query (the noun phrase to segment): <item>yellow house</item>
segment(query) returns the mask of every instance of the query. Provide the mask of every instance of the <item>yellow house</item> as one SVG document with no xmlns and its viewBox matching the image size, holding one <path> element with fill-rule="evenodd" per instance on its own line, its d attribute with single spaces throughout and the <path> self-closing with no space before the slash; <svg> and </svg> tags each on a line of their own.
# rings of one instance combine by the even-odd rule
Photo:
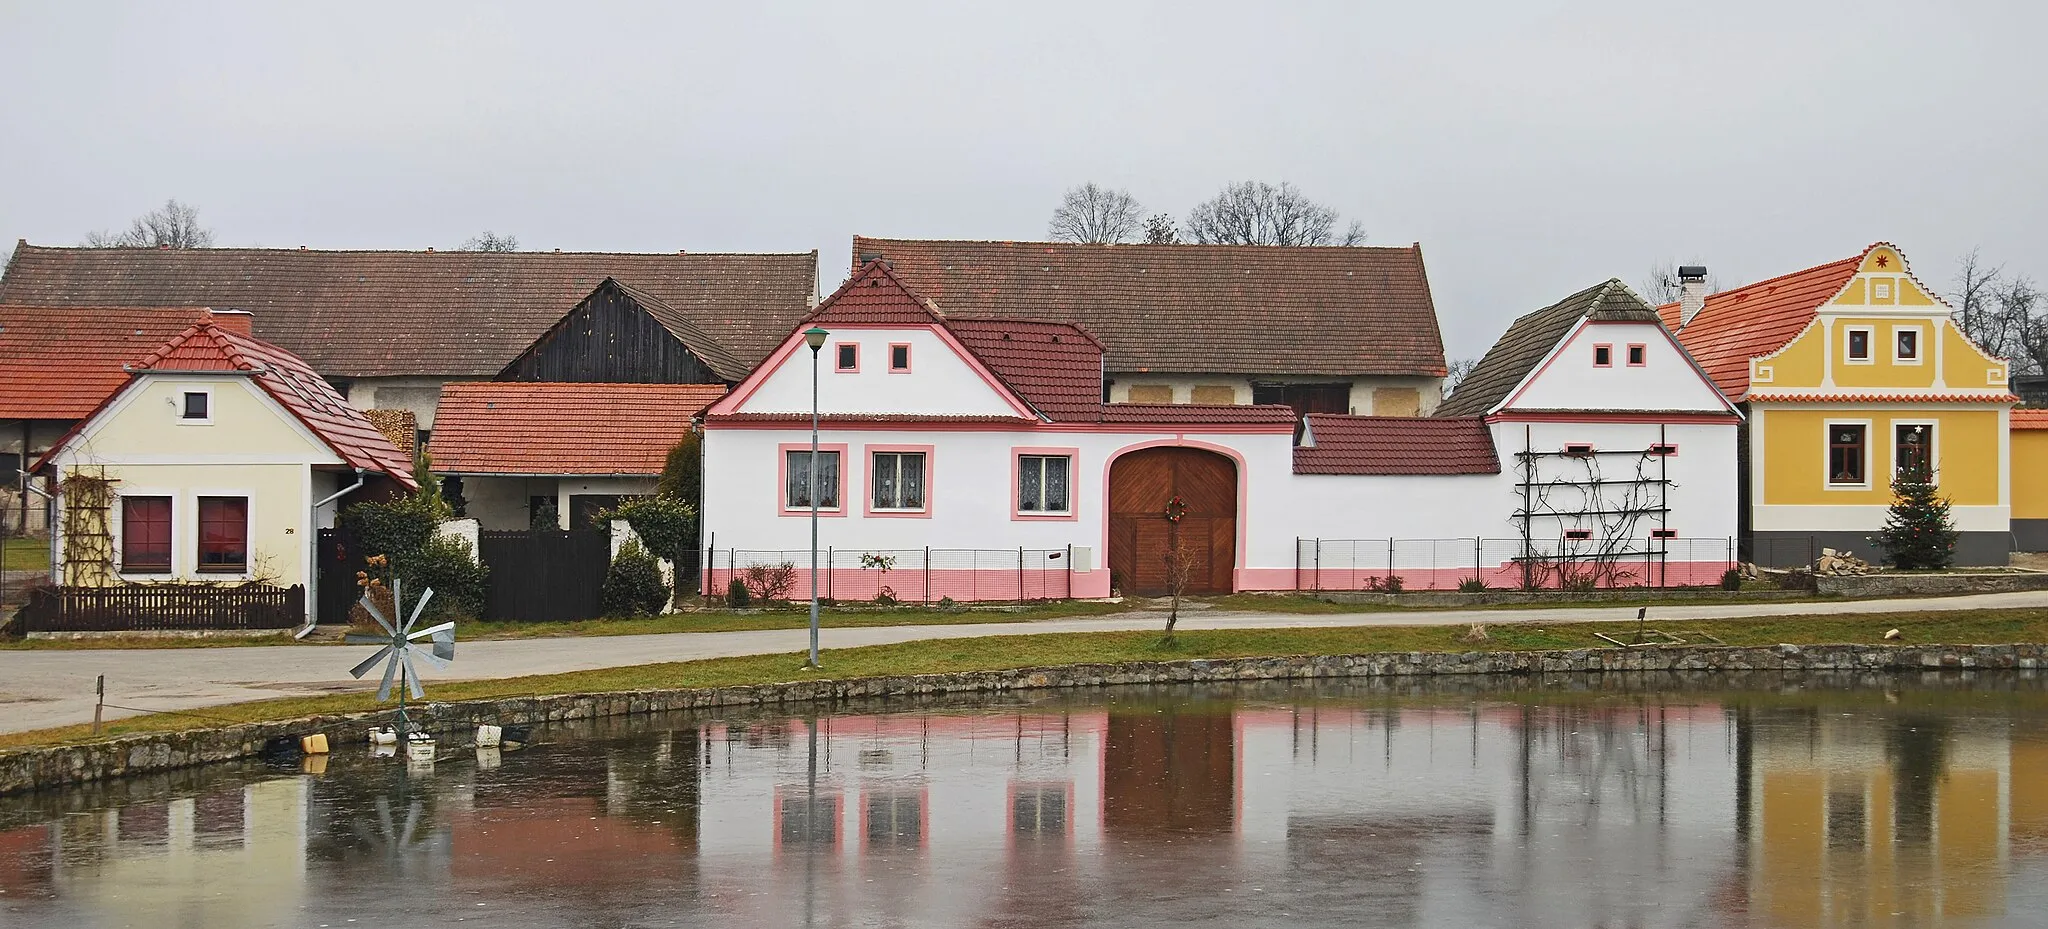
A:
<svg viewBox="0 0 2048 929">
<path fill-rule="evenodd" d="M 410 460 L 298 357 L 251 337 L 247 312 L 215 311 L 130 367 L 128 380 L 54 445 L 38 469 L 55 477 L 56 582 L 68 588 L 141 585 L 310 587 L 314 580 L 313 552 L 317 530 L 330 525 L 340 497 L 386 482 L 413 489 Z"/>
<path fill-rule="evenodd" d="M 2013 540 L 2008 415 L 2015 400 L 2007 384 L 2008 365 L 1973 344 L 1951 320 L 1951 307 L 1912 275 L 1901 252 L 1889 243 L 1877 243 L 1856 256 L 1717 294 L 1704 295 L 1704 269 L 1687 269 L 1682 302 L 1659 308 L 1667 324 L 1726 394 L 1743 405 L 1746 415 L 1739 468 L 1742 534 L 1750 560 L 1767 565 L 1805 564 L 1824 546 L 1876 560 L 1882 557 L 1870 540 L 1885 521 L 1895 473 L 1913 463 L 1930 467 L 1960 531 L 1955 562 L 1964 565 L 2006 564 Z"/>
<path fill-rule="evenodd" d="M 2029 552 L 2048 551 L 2048 409 L 2016 409 L 2010 412 L 2010 433 L 2012 530 L 2015 550 Z"/>
</svg>

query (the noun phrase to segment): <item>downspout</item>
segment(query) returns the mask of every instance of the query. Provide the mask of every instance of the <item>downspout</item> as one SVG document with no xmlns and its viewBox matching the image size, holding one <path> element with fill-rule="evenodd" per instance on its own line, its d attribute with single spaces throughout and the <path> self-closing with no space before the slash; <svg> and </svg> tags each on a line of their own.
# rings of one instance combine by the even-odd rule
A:
<svg viewBox="0 0 2048 929">
<path fill-rule="evenodd" d="M 355 470 L 356 480 L 354 484 L 342 488 L 312 505 L 309 512 L 310 544 L 313 549 L 312 568 L 305 580 L 307 591 L 307 624 L 294 635 L 294 639 L 302 639 L 313 631 L 317 625 L 319 608 L 318 589 L 319 563 L 317 513 L 320 508 L 334 502 L 364 486 L 367 480 L 367 472 L 359 468 Z"/>
</svg>

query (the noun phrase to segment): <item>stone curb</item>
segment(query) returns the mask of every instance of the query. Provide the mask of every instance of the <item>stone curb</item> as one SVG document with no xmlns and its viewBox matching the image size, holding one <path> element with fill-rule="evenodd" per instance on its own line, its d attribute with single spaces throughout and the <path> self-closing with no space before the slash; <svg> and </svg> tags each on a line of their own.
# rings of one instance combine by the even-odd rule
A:
<svg viewBox="0 0 2048 929">
<path fill-rule="evenodd" d="M 712 708 L 831 702 L 868 698 L 1169 683 L 1429 675 L 1497 675 L 1661 671 L 1905 671 L 2048 669 L 2048 644 L 2013 645 L 1662 647 L 1486 652 L 1402 652 L 1323 656 L 1289 656 L 1084 665 L 718 687 L 524 697 L 420 705 L 408 711 L 416 726 L 444 737 L 467 738 L 477 724 L 533 725 Z M 255 757 L 273 736 L 324 733 L 337 749 L 363 744 L 371 727 L 389 724 L 394 712 L 382 711 L 119 737 L 101 743 L 0 751 L 0 795 Z"/>
</svg>

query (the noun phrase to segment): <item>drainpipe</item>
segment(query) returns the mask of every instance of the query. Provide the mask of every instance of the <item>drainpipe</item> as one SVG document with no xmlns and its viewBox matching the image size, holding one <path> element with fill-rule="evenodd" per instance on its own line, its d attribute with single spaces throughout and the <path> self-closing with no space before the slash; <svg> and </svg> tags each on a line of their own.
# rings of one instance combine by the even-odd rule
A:
<svg viewBox="0 0 2048 929">
<path fill-rule="evenodd" d="M 309 513 L 310 544 L 314 550 L 314 556 L 311 560 L 311 570 L 304 580 L 307 591 L 308 611 L 306 627 L 294 634 L 294 639 L 302 639 L 314 630 L 318 622 L 318 541 L 317 512 L 320 508 L 341 498 L 364 486 L 367 480 L 367 471 L 356 469 L 356 482 L 311 505 Z"/>
</svg>

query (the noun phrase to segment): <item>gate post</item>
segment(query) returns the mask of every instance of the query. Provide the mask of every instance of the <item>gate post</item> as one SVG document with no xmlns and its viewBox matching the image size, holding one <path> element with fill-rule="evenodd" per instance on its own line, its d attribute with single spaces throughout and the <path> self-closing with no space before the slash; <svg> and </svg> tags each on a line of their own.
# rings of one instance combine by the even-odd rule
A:
<svg viewBox="0 0 2048 929">
<path fill-rule="evenodd" d="M 1026 555 L 1025 550 L 1021 545 L 1018 554 L 1018 578 L 1019 582 L 1018 603 L 1022 605 L 1026 600 L 1026 574 L 1025 561 Z"/>
<path fill-rule="evenodd" d="M 927 545 L 924 549 L 924 558 L 922 567 L 923 581 L 923 599 L 926 604 L 931 603 L 930 592 L 930 570 L 931 548 Z"/>
</svg>

